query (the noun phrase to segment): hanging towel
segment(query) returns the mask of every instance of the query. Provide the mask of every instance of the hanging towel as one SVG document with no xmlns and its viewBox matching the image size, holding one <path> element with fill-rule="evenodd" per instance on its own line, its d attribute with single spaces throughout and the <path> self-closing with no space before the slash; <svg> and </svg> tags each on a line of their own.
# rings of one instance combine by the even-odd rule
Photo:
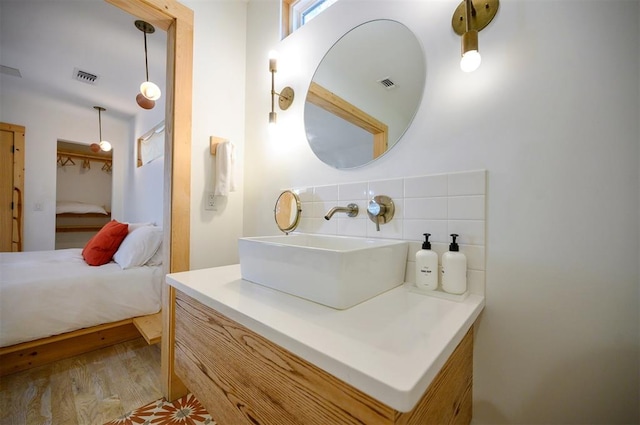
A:
<svg viewBox="0 0 640 425">
<path fill-rule="evenodd" d="M 235 148 L 232 142 L 227 140 L 217 145 L 216 152 L 216 160 L 215 181 L 214 196 L 228 196 L 229 192 L 235 191 L 234 167 L 235 165 Z"/>
</svg>

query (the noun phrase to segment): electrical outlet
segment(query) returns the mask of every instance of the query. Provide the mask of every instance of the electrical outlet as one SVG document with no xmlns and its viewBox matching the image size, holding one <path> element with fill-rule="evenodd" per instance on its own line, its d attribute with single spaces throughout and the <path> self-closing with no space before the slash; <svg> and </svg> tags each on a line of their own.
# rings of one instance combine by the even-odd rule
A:
<svg viewBox="0 0 640 425">
<path fill-rule="evenodd" d="M 206 192 L 205 205 L 205 210 L 212 211 L 216 211 L 215 198 L 214 192 Z"/>
</svg>

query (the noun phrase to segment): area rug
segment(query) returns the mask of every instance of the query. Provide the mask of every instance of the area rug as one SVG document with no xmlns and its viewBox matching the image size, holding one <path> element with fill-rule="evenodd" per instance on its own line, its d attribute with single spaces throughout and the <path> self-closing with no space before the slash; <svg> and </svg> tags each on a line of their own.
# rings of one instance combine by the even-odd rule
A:
<svg viewBox="0 0 640 425">
<path fill-rule="evenodd" d="M 163 399 L 158 400 L 130 412 L 117 419 L 106 423 L 105 425 L 209 425 L 215 425 L 216 423 L 200 403 L 191 393 L 171 403 Z"/>
</svg>

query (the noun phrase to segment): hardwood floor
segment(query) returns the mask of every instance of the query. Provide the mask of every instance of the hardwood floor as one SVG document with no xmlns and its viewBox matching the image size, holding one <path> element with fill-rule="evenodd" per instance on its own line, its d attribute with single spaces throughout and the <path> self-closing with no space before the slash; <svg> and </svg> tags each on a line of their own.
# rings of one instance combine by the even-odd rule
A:
<svg viewBox="0 0 640 425">
<path fill-rule="evenodd" d="M 143 338 L 130 341 L 0 378 L 0 425 L 38 425 L 42 424 L 63 425 L 101 425 L 139 407 L 161 398 L 160 383 L 160 349 L 159 344 L 149 346 Z"/>
</svg>

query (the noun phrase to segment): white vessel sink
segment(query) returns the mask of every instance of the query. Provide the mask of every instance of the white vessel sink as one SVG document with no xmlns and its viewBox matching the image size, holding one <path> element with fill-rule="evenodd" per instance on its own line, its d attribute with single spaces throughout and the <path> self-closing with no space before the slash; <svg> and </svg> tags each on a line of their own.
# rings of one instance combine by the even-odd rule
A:
<svg viewBox="0 0 640 425">
<path fill-rule="evenodd" d="M 306 234 L 292 234 L 279 236 L 239 238 L 239 253 L 242 278 L 246 280 L 310 300 L 337 309 L 346 309 L 388 290 L 400 285 L 404 282 L 408 244 L 403 241 Z"/>
</svg>

